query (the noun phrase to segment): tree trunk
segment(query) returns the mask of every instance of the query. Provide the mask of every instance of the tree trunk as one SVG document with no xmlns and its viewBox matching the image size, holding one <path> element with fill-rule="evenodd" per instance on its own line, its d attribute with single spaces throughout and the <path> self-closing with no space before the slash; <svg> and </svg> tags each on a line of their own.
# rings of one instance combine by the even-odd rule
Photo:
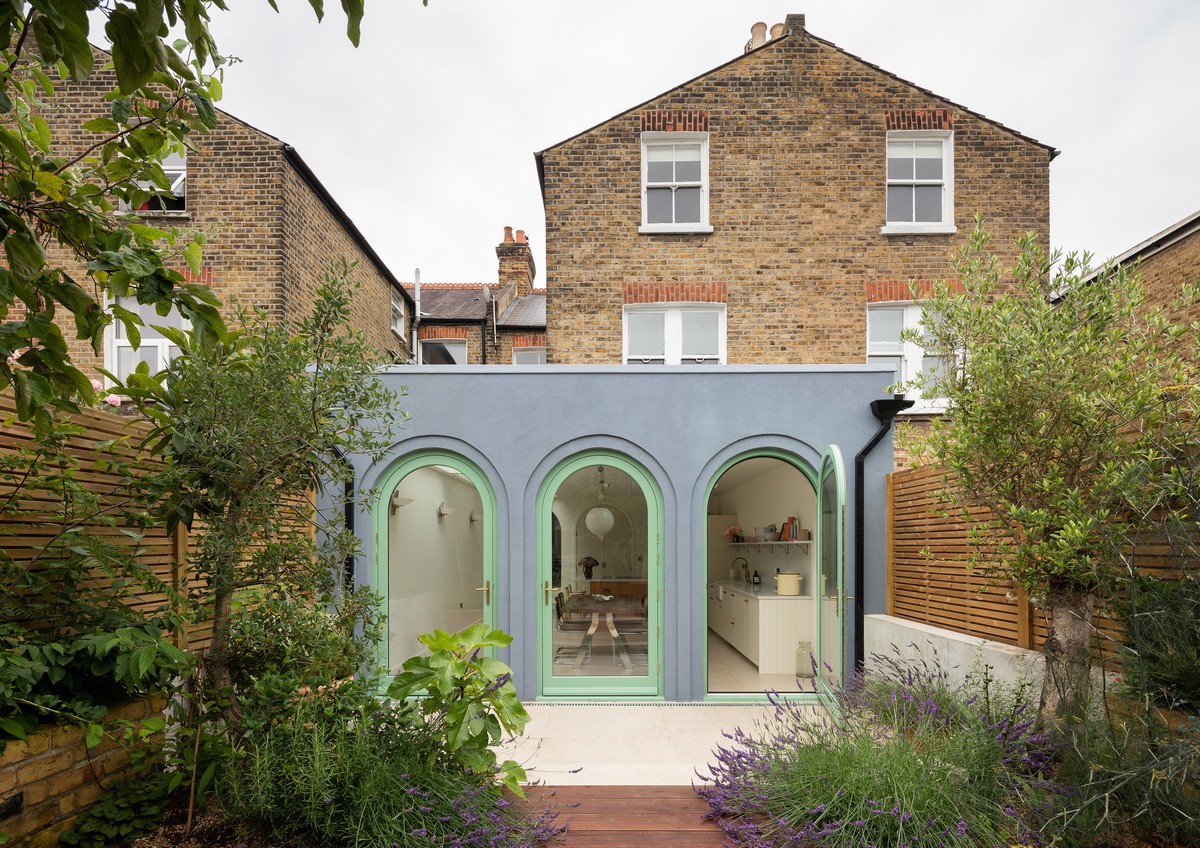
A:
<svg viewBox="0 0 1200 848">
<path fill-rule="evenodd" d="M 207 681 L 224 719 L 227 729 L 235 733 L 240 730 L 241 711 L 234 693 L 232 679 L 228 664 L 229 642 L 229 629 L 232 607 L 233 589 L 222 584 L 214 591 L 213 632 L 211 647 L 204 660 Z"/>
<path fill-rule="evenodd" d="M 1089 703 L 1091 684 L 1091 652 L 1094 594 L 1072 587 L 1051 585 L 1047 598 L 1050 619 L 1050 628 L 1044 647 L 1045 671 L 1039 707 L 1039 720 L 1043 729 L 1049 731 L 1061 730 L 1085 717 Z"/>
</svg>

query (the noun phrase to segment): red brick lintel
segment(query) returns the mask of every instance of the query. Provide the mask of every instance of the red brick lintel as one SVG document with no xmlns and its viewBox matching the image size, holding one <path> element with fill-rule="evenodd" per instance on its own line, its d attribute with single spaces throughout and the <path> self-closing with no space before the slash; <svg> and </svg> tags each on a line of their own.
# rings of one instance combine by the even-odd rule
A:
<svg viewBox="0 0 1200 848">
<path fill-rule="evenodd" d="M 889 110 L 885 112 L 885 123 L 887 131 L 910 130 L 941 130 L 948 131 L 953 130 L 953 111 L 946 109 L 905 109 L 903 110 Z"/>
<path fill-rule="evenodd" d="M 877 303 L 901 301 L 912 301 L 914 297 L 914 291 L 919 298 L 929 295 L 935 283 L 928 280 L 905 281 L 901 280 L 879 280 L 868 282 L 866 286 L 866 297 L 868 303 Z M 954 290 L 961 292 L 963 288 L 961 281 L 955 280 L 944 281 Z"/>
<path fill-rule="evenodd" d="M 709 110 L 692 110 L 675 109 L 671 110 L 647 110 L 641 111 L 641 132 L 658 131 L 669 132 L 673 131 L 688 132 L 707 132 L 709 128 Z"/>
<path fill-rule="evenodd" d="M 418 328 L 418 339 L 423 340 L 456 339 L 468 339 L 468 327 L 462 326 L 452 326 L 424 325 Z"/>
<path fill-rule="evenodd" d="M 727 299 L 727 283 L 686 283 L 622 283 L 622 304 L 670 303 L 704 302 L 709 303 L 725 303 Z"/>
<path fill-rule="evenodd" d="M 543 333 L 534 334 L 514 335 L 512 339 L 512 344 L 513 348 L 542 348 L 546 347 L 546 335 Z"/>
</svg>

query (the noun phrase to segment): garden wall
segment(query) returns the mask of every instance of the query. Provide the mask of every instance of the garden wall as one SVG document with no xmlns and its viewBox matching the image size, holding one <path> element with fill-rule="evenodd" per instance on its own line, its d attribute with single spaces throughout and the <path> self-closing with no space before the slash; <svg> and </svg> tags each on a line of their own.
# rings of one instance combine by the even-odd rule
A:
<svg viewBox="0 0 1200 848">
<path fill-rule="evenodd" d="M 70 421 L 82 427 L 82 432 L 70 439 L 68 450 L 81 461 L 76 477 L 92 491 L 103 497 L 116 497 L 120 482 L 119 475 L 97 468 L 92 464 L 106 456 L 96 445 L 117 440 L 127 440 L 113 448 L 123 458 L 139 458 L 148 468 L 157 460 L 137 450 L 138 443 L 150 430 L 144 421 L 86 408 Z M 23 496 L 21 512 L 0 512 L 0 542 L 18 567 L 34 563 L 39 551 L 61 531 L 61 521 L 55 515 L 54 502 L 44 495 L 35 492 Z M 137 558 L 165 583 L 177 587 L 185 580 L 190 544 L 189 534 L 181 526 L 174 534 L 161 527 L 147 529 L 138 544 Z M 14 397 L 11 390 L 0 392 L 0 456 L 35 447 L 31 426 L 16 420 Z M 208 646 L 212 632 L 206 624 L 177 635 L 177 644 L 182 648 L 202 651 Z M 164 595 L 143 591 L 134 592 L 127 601 L 133 608 L 149 611 L 160 608 L 168 600 Z M 134 541 L 117 528 L 95 521 L 88 525 L 88 533 L 102 534 L 133 545 Z M 0 505 L 11 490 L 11 485 L 0 477 Z"/>
<path fill-rule="evenodd" d="M 971 556 L 978 551 L 969 540 L 970 523 L 986 519 L 987 510 L 975 510 L 965 519 L 959 507 L 943 503 L 938 496 L 945 470 L 938 467 L 925 467 L 894 472 L 888 477 L 887 506 L 887 615 L 957 632 L 975 638 L 1037 651 L 1042 650 L 1049 625 L 1042 610 L 1030 602 L 1023 591 L 1010 582 L 993 582 L 968 567 Z M 1178 574 L 1178 565 L 1168 546 L 1150 540 L 1134 548 L 1134 561 L 1139 572 L 1167 576 Z M 1122 640 L 1121 627 L 1112 616 L 1100 609 L 1097 619 L 1096 659 L 1111 666 Z M 986 559 L 987 544 L 980 550 Z"/>
<path fill-rule="evenodd" d="M 9 738 L 0 756 L 0 832 L 11 837 L 8 846 L 36 848 L 55 845 L 59 834 L 68 829 L 75 818 L 100 797 L 111 784 L 126 777 L 124 773 L 130 763 L 129 753 L 116 742 L 108 739 L 89 750 L 84 746 L 82 728 L 74 724 L 43 727 L 23 741 Z M 108 720 L 127 720 L 135 722 L 162 714 L 166 701 L 160 697 L 138 699 L 109 709 Z"/>
</svg>

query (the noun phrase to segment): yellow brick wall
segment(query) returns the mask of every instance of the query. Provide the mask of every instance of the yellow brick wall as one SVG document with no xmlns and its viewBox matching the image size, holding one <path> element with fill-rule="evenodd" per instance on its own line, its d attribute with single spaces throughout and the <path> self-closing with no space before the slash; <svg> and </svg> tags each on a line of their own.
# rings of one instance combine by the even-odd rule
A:
<svg viewBox="0 0 1200 848">
<path fill-rule="evenodd" d="M 678 282 L 727 285 L 727 351 L 730 364 L 863 362 L 865 358 L 866 286 L 873 281 L 948 278 L 950 256 L 967 240 L 975 212 L 984 213 L 996 249 L 1009 261 L 1014 239 L 1030 230 L 1048 242 L 1048 150 L 884 73 L 813 38 L 792 36 L 778 41 L 544 152 L 547 229 L 548 359 L 554 363 L 613 363 L 621 361 L 622 284 Z M 886 112 L 900 110 L 950 109 L 954 120 L 955 235 L 884 236 Z M 708 110 L 711 235 L 642 235 L 637 232 L 641 217 L 640 137 L 643 110 Z"/>
<path fill-rule="evenodd" d="M 187 212 L 142 214 L 149 225 L 207 234 L 201 279 L 226 303 L 223 312 L 232 324 L 235 301 L 246 307 L 265 309 L 274 319 L 292 320 L 307 312 L 327 261 L 337 256 L 360 260 L 356 276 L 364 283 L 354 306 L 353 321 L 376 347 L 408 359 L 412 342 L 391 332 L 390 284 L 284 157 L 281 141 L 227 114 L 219 113 L 219 125 L 211 132 L 194 136 L 198 149 L 187 158 Z M 114 84 L 112 71 L 100 71 L 85 83 L 56 82 L 56 92 L 44 114 L 54 133 L 57 154 L 68 155 L 84 149 L 100 137 L 80 129 L 85 120 L 108 113 L 100 94 Z M 83 343 L 72 340 L 71 353 L 77 364 L 91 377 L 104 360 Z M 49 251 L 52 262 L 67 262 L 67 251 L 55 247 Z M 68 265 L 78 282 L 92 290 L 81 267 Z M 64 329 L 64 336 L 73 337 L 73 326 Z"/>
</svg>

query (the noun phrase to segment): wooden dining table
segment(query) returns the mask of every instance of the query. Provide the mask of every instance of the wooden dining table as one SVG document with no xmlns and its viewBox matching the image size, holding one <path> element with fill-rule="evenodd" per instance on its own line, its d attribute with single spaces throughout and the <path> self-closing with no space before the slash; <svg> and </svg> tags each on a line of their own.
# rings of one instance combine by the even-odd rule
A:
<svg viewBox="0 0 1200 848">
<path fill-rule="evenodd" d="M 624 596 L 608 596 L 579 593 L 565 599 L 562 606 L 563 621 L 592 621 L 580 647 L 575 664 L 579 667 L 590 654 L 591 641 L 602 620 L 612 639 L 614 650 L 614 661 L 627 669 L 632 668 L 633 664 L 628 653 L 628 646 L 617 625 L 644 621 L 643 606 L 640 598 Z"/>
</svg>

